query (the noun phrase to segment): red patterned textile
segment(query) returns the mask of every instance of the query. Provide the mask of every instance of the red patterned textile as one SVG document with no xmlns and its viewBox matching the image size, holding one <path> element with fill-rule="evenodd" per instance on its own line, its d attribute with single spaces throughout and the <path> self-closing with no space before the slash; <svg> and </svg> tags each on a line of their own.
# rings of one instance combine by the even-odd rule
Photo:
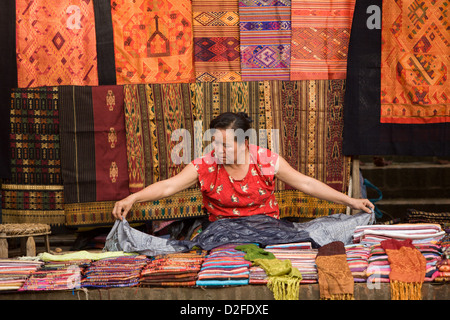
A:
<svg viewBox="0 0 450 320">
<path fill-rule="evenodd" d="M 191 82 L 195 80 L 193 63 L 192 6 L 190 0 L 158 0 L 154 1 L 144 0 L 129 1 L 125 0 L 111 0 L 116 66 L 117 84 L 136 83 L 162 83 Z"/>
<path fill-rule="evenodd" d="M 450 18 L 448 11 L 450 4 L 449 0 L 431 1 L 403 0 L 405 1 L 383 1 L 383 16 L 381 62 L 381 123 L 420 124 L 450 122 L 450 86 L 448 82 L 450 62 L 450 34 L 449 30 Z"/>
<path fill-rule="evenodd" d="M 31 87 L 69 85 L 98 85 L 96 39 L 94 10 L 92 1 L 73 0 L 59 0 L 55 1 L 37 0 L 17 0 L 16 5 L 16 44 L 18 79 L 18 87 Z"/>
<path fill-rule="evenodd" d="M 350 38 L 350 32 L 355 4 L 355 0 L 293 0 L 291 13 L 292 19 L 291 61 L 290 80 L 314 80 L 345 79 L 346 75 L 348 47 Z"/>
</svg>

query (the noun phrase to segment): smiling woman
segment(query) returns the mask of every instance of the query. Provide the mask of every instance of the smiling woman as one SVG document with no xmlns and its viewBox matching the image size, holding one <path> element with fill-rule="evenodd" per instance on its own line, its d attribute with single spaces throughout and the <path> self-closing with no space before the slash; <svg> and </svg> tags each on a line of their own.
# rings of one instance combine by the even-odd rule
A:
<svg viewBox="0 0 450 320">
<path fill-rule="evenodd" d="M 213 150 L 189 163 L 180 173 L 168 179 L 157 182 L 139 191 L 116 203 L 112 213 L 116 219 L 124 219 L 135 202 L 152 201 L 167 197 L 192 186 L 199 181 L 201 189 L 204 209 L 208 212 L 210 221 L 214 221 L 224 218 L 232 218 L 262 214 L 279 219 L 279 210 L 274 191 L 275 179 L 279 179 L 289 185 L 305 193 L 317 198 L 341 204 L 370 213 L 374 206 L 369 200 L 352 198 L 311 177 L 304 175 L 290 166 L 287 161 L 276 153 L 269 150 L 250 143 L 247 133 L 251 128 L 251 120 L 246 113 L 227 113 L 221 114 L 210 122 L 210 129 L 214 129 L 213 144 Z"/>
</svg>

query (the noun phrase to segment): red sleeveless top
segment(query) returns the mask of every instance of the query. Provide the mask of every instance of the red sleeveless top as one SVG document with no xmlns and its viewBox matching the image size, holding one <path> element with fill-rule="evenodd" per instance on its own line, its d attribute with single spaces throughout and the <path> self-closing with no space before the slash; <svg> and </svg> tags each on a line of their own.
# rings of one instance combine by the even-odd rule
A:
<svg viewBox="0 0 450 320">
<path fill-rule="evenodd" d="M 209 220 L 214 221 L 223 218 L 233 218 L 261 214 L 268 215 L 278 219 L 279 217 L 279 209 L 274 192 L 274 182 L 275 166 L 278 159 L 278 154 L 274 153 L 267 149 L 259 147 L 255 145 L 249 145 L 250 163 L 248 171 L 245 177 L 241 180 L 237 180 L 230 176 L 222 164 L 218 163 L 214 155 L 214 150 L 208 154 L 195 160 L 192 162 L 199 175 L 199 180 L 203 198 L 203 205 L 209 215 Z"/>
</svg>

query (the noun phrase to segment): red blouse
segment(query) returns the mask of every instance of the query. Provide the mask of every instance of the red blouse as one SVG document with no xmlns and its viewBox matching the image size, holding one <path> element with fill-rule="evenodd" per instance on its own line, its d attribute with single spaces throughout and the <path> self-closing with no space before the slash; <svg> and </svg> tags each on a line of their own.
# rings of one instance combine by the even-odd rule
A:
<svg viewBox="0 0 450 320">
<path fill-rule="evenodd" d="M 203 206 L 209 214 L 209 220 L 214 221 L 223 218 L 233 218 L 261 214 L 265 214 L 279 219 L 279 210 L 274 191 L 274 182 L 275 166 L 278 159 L 278 154 L 274 153 L 267 149 L 259 147 L 255 145 L 249 145 L 250 159 L 250 163 L 248 171 L 245 177 L 241 180 L 237 180 L 230 176 L 222 164 L 218 163 L 214 155 L 214 150 L 210 153 L 192 162 L 197 170 L 203 198 Z"/>
</svg>

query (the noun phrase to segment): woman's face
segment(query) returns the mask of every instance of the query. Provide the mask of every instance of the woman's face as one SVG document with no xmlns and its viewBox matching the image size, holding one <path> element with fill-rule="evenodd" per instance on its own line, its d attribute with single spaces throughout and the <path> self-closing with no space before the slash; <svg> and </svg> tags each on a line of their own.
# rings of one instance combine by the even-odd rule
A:
<svg viewBox="0 0 450 320">
<path fill-rule="evenodd" d="M 234 133 L 234 129 L 217 129 L 213 137 L 213 144 L 216 158 L 218 159 L 219 163 L 230 164 L 241 164 L 245 163 L 245 150 L 247 142 L 245 139 L 245 143 L 238 143 Z"/>
</svg>

